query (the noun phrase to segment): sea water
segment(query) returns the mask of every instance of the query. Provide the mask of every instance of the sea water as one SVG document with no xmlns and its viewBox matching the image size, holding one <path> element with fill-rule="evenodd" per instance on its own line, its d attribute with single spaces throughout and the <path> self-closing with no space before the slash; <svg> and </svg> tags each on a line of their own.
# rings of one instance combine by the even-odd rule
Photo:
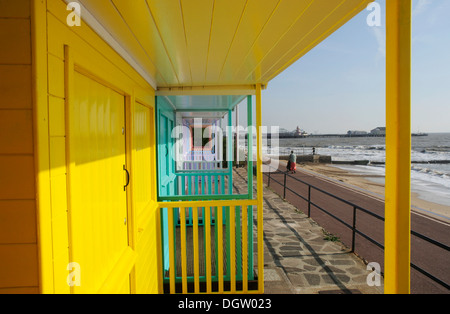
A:
<svg viewBox="0 0 450 314">
<path fill-rule="evenodd" d="M 294 139 L 278 139 L 278 145 L 267 148 L 267 155 L 288 155 L 293 149 L 297 155 L 312 155 L 312 149 L 316 148 L 316 154 L 331 156 L 333 161 L 360 161 L 365 160 L 370 162 L 369 166 L 346 165 L 336 165 L 348 171 L 357 172 L 361 174 L 385 176 L 386 149 L 385 138 L 381 137 L 363 137 L 351 138 L 345 137 L 341 138 L 337 137 L 322 138 L 317 137 Z M 411 155 L 413 163 L 411 169 L 412 191 L 418 193 L 420 198 L 424 200 L 444 205 L 450 206 L 450 163 L 435 163 L 450 161 L 450 133 L 436 133 L 421 137 L 413 137 Z M 384 182 L 383 178 L 374 178 L 378 180 Z"/>
</svg>

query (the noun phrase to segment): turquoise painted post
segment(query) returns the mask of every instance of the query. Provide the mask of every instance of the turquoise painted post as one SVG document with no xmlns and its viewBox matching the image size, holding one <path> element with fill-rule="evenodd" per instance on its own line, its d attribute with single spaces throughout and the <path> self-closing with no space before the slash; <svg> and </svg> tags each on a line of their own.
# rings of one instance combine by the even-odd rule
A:
<svg viewBox="0 0 450 314">
<path fill-rule="evenodd" d="M 230 210 L 235 210 L 235 230 L 233 230 L 235 233 L 235 246 L 236 266 L 236 279 L 241 281 L 242 277 L 242 249 L 241 245 L 242 241 L 241 232 L 241 206 L 230 208 Z M 233 196 L 233 172 L 234 150 L 235 145 L 233 144 L 234 139 L 234 135 L 231 126 L 233 126 L 232 119 L 232 112 L 230 109 L 228 118 L 229 120 L 230 129 L 229 131 L 230 139 L 229 154 L 230 158 L 229 165 L 229 194 Z M 237 108 L 234 110 L 238 110 Z"/>
<path fill-rule="evenodd" d="M 188 195 L 191 196 L 192 194 L 192 176 L 188 176 Z"/>
<path fill-rule="evenodd" d="M 171 223 L 174 225 L 173 232 L 173 246 L 175 249 L 175 251 L 177 247 L 176 230 L 177 228 L 175 227 L 177 222 L 178 221 L 173 221 L 169 223 Z M 173 217 L 175 217 L 175 214 L 179 214 L 179 209 L 177 208 L 173 208 L 174 213 Z M 175 278 L 179 277 L 177 273 L 176 266 L 174 270 L 175 276 Z M 175 265 L 177 265 L 177 259 L 176 255 L 178 254 L 175 254 L 174 257 L 175 261 Z M 181 277 L 181 274 L 180 275 Z"/>
<path fill-rule="evenodd" d="M 206 176 L 202 175 L 200 176 L 199 176 L 201 184 L 201 195 L 205 195 L 205 177 Z M 203 217 L 202 221 L 202 225 L 205 226 L 207 222 L 208 223 L 210 223 L 205 220 L 205 209 L 203 206 L 201 209 L 202 213 L 202 217 Z"/>
<path fill-rule="evenodd" d="M 227 142 L 226 149 L 227 167 L 228 165 L 227 174 L 223 174 L 222 191 L 223 194 L 229 194 L 229 188 L 231 180 L 229 172 L 231 168 L 231 158 L 230 154 L 231 138 L 231 110 L 228 111 L 227 130 Z M 231 273 L 230 270 L 231 266 L 230 259 L 230 224 L 229 220 L 230 216 L 230 207 L 225 205 L 224 210 L 224 220 L 225 226 L 224 235 L 226 258 L 227 261 L 226 266 L 226 272 L 225 276 L 226 280 L 230 281 L 230 277 Z M 227 193 L 225 187 L 225 181 L 228 176 L 228 180 Z"/>
<path fill-rule="evenodd" d="M 238 205 L 235 209 L 236 213 L 235 214 L 235 221 L 236 247 L 235 245 L 236 251 L 236 274 L 237 280 L 242 280 L 242 249 L 241 222 L 241 211 L 242 207 Z"/>
<path fill-rule="evenodd" d="M 198 186 L 199 188 L 198 180 L 198 176 L 194 176 L 194 187 L 195 195 L 199 195 L 199 191 Z"/>
<path fill-rule="evenodd" d="M 208 195 L 212 195 L 212 182 L 213 176 L 214 175 L 210 174 L 205 178 L 207 178 L 208 188 Z M 208 222 L 212 225 L 215 225 L 215 213 L 213 216 L 211 213 L 210 218 L 210 222 Z M 214 218 L 214 223 L 213 221 Z"/>
<path fill-rule="evenodd" d="M 174 174 L 174 159 L 172 159 L 174 139 L 171 136 L 174 113 L 173 108 L 167 104 L 164 98 L 156 97 L 156 108 L 155 112 L 156 128 L 157 132 L 156 136 L 157 144 L 156 142 L 158 160 L 157 169 L 158 197 L 171 196 L 175 196 L 177 191 L 177 186 Z M 163 251 L 164 263 L 163 267 L 165 271 L 169 269 L 169 234 L 168 227 L 169 223 L 175 223 L 178 221 L 168 221 L 168 211 L 164 210 L 161 216 L 161 233 L 163 245 L 162 249 Z M 174 219 L 177 219 L 177 215 L 174 215 Z"/>
<path fill-rule="evenodd" d="M 218 195 L 220 194 L 219 189 L 219 177 L 220 176 L 216 175 L 214 177 L 214 192 L 215 192 L 214 194 Z"/>
<path fill-rule="evenodd" d="M 219 277 L 219 261 L 218 257 L 219 253 L 218 249 L 219 243 L 218 234 L 218 225 L 219 227 L 217 216 L 218 211 L 218 207 L 214 207 L 215 217 L 215 241 L 215 257 L 214 255 L 215 261 L 215 273 L 214 280 L 218 281 Z M 221 243 L 219 244 L 221 245 L 223 244 Z"/>
<path fill-rule="evenodd" d="M 160 224 L 161 222 L 162 238 L 163 262 L 163 268 L 164 272 L 170 269 L 169 248 L 169 232 L 168 227 L 169 221 L 168 214 L 168 210 L 167 208 L 163 208 L 162 210 L 161 208 L 161 219 Z M 164 276 L 165 278 L 165 273 Z"/>
<path fill-rule="evenodd" d="M 231 196 L 233 193 L 233 183 L 232 185 L 233 179 L 233 155 L 234 157 L 233 150 L 233 146 L 232 117 L 232 112 L 230 109 L 228 112 L 228 139 L 227 143 L 228 163 L 228 171 L 229 175 L 228 188 L 228 192 Z"/>
<path fill-rule="evenodd" d="M 208 183 L 208 195 L 211 195 L 212 193 L 212 183 L 213 175 L 208 175 L 207 177 L 209 182 Z"/>
<path fill-rule="evenodd" d="M 183 186 L 184 180 L 184 176 L 179 176 L 180 180 L 181 180 L 181 184 L 179 185 L 180 189 L 179 191 L 178 191 L 181 196 L 183 196 L 185 193 L 185 191 L 183 187 L 184 185 Z M 191 212 L 189 210 L 189 216 L 188 218 L 192 217 L 191 216 Z"/>
<path fill-rule="evenodd" d="M 202 186 L 201 184 L 202 188 L 202 195 L 206 195 L 206 180 L 207 176 L 203 175 L 201 177 Z"/>
</svg>

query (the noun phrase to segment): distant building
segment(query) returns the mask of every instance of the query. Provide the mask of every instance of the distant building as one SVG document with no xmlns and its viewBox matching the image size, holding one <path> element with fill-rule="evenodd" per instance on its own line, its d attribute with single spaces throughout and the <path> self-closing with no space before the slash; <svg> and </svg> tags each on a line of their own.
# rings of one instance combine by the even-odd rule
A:
<svg viewBox="0 0 450 314">
<path fill-rule="evenodd" d="M 295 132 L 295 136 L 298 137 L 305 137 L 309 135 L 308 133 L 301 129 L 299 128 L 301 127 L 297 127 L 296 131 Z"/>
<path fill-rule="evenodd" d="M 279 134 L 283 134 L 292 133 L 292 132 L 284 128 L 279 128 Z"/>
<path fill-rule="evenodd" d="M 304 138 L 308 136 L 309 136 L 309 134 L 303 130 L 298 127 L 295 129 L 297 130 L 289 131 L 283 128 L 280 128 L 278 134 L 280 139 L 281 138 Z"/>
<path fill-rule="evenodd" d="M 372 135 L 386 135 L 386 127 L 378 127 L 374 129 L 371 132 Z"/>
</svg>

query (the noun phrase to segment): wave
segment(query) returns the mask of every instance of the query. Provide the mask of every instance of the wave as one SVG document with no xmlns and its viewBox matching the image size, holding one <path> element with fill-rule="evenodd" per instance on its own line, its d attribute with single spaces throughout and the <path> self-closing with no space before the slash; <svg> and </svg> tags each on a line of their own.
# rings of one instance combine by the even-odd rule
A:
<svg viewBox="0 0 450 314">
<path fill-rule="evenodd" d="M 429 147 L 431 148 L 419 149 L 417 148 L 413 150 L 423 153 L 431 154 L 442 153 L 449 153 L 450 151 L 450 147 Z"/>
<path fill-rule="evenodd" d="M 450 177 L 450 165 L 446 165 L 446 164 L 442 165 L 436 164 L 420 164 L 418 165 L 412 165 L 412 170 L 420 173 L 424 173 L 445 179 L 449 179 Z"/>
<path fill-rule="evenodd" d="M 386 147 L 384 139 L 317 139 L 289 141 L 280 141 L 280 147 L 276 147 L 273 151 L 275 155 L 289 155 L 291 150 L 294 150 L 297 155 L 311 155 L 314 146 L 317 154 L 322 155 L 331 156 L 333 161 L 369 161 L 373 165 L 365 166 L 348 165 L 348 170 L 357 172 L 371 176 L 384 176 L 385 172 L 386 152 Z M 414 139 L 411 154 L 412 165 L 411 170 L 411 177 L 414 190 L 428 197 L 444 202 L 450 206 L 450 163 L 445 163 L 450 160 L 450 133 L 443 136 L 431 136 L 427 138 L 420 138 Z"/>
<path fill-rule="evenodd" d="M 386 157 L 386 150 L 385 146 L 371 145 L 366 146 L 362 145 L 355 146 L 349 145 L 332 145 L 324 147 L 316 147 L 316 154 L 331 156 L 334 159 L 340 161 L 368 160 L 372 162 L 384 162 Z M 421 162 L 424 163 L 435 161 L 446 161 L 450 160 L 450 152 L 445 151 L 425 150 L 418 151 L 416 150 L 412 150 L 411 155 L 413 161 L 417 163 Z M 291 147 L 272 147 L 271 150 L 274 154 L 278 153 L 281 155 L 289 155 L 292 150 L 298 155 L 307 155 L 312 154 L 312 147 L 297 147 L 293 146 Z"/>
<path fill-rule="evenodd" d="M 348 162 L 365 160 L 374 164 L 383 165 L 386 161 L 386 152 L 382 146 L 361 146 L 334 145 L 317 149 L 317 153 L 321 155 L 331 156 L 333 161 Z M 425 153 L 414 151 L 412 151 L 412 171 L 448 181 L 450 181 L 450 153 Z M 272 150 L 272 153 L 269 152 L 270 155 L 289 155 L 292 149 L 297 155 L 312 154 L 311 150 L 307 148 L 283 147 L 279 147 Z"/>
</svg>

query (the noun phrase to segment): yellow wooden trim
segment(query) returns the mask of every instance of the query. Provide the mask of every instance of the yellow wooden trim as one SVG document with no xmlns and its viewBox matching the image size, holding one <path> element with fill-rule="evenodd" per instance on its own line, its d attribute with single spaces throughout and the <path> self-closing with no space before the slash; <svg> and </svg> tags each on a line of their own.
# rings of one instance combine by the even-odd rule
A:
<svg viewBox="0 0 450 314">
<path fill-rule="evenodd" d="M 194 290 L 196 294 L 200 293 L 199 274 L 199 238 L 198 217 L 198 209 L 199 208 L 195 207 L 192 209 L 193 217 L 193 234 L 194 266 L 194 284 L 195 288 Z"/>
<path fill-rule="evenodd" d="M 230 250 L 230 271 L 229 269 L 230 275 L 230 292 L 232 293 L 236 293 L 236 226 L 235 222 L 236 216 L 236 207 L 234 206 L 230 208 L 230 213 L 229 218 L 230 216 L 229 222 L 230 226 L 229 231 L 230 229 L 230 244 L 229 242 Z"/>
<path fill-rule="evenodd" d="M 156 211 L 156 219 L 157 249 L 157 263 L 158 271 L 157 275 L 158 281 L 158 289 L 160 294 L 164 293 L 163 271 L 163 267 L 162 232 L 160 221 L 161 221 L 161 214 L 157 200 L 157 194 L 158 184 L 156 175 L 158 170 L 157 169 L 156 138 L 157 134 L 156 129 L 155 104 L 155 97 L 152 97 L 152 104 L 150 107 L 150 128 L 152 131 L 150 136 L 151 156 L 151 173 L 154 174 L 151 179 L 151 190 L 152 202 L 154 202 L 154 207 Z M 141 97 L 139 95 L 139 103 L 143 104 Z M 141 94 L 140 89 L 138 89 L 138 94 Z"/>
<path fill-rule="evenodd" d="M 71 169 L 70 158 L 68 158 L 70 155 L 70 146 L 69 144 L 71 139 L 70 132 L 70 124 L 69 109 L 71 106 L 73 91 L 73 81 L 74 71 L 73 54 L 72 50 L 69 46 L 65 45 L 64 47 L 65 69 L 65 123 L 66 145 L 65 149 L 66 157 L 66 171 L 67 207 L 68 213 L 67 217 L 68 231 L 68 244 L 73 243 L 73 239 L 71 227 L 72 225 L 71 195 L 70 191 L 71 191 L 70 177 L 72 172 Z M 73 261 L 73 250 L 71 245 L 68 246 L 69 263 Z M 73 294 L 75 289 L 72 285 L 69 290 Z"/>
<path fill-rule="evenodd" d="M 98 72 L 95 67 L 92 67 L 88 68 L 80 64 L 82 59 L 81 60 L 81 55 L 77 54 L 75 59 L 74 62 L 74 71 L 79 73 L 96 82 L 108 88 L 125 97 L 130 96 L 121 88 L 120 88 L 109 81 L 101 77 L 100 75 L 96 74 L 96 72 Z"/>
<path fill-rule="evenodd" d="M 264 262 L 263 227 L 263 183 L 262 144 L 263 144 L 262 137 L 262 103 L 261 86 L 262 85 L 258 84 L 256 90 L 256 118 L 257 140 L 257 212 L 257 224 L 258 258 L 258 289 L 260 293 L 264 293 Z"/>
<path fill-rule="evenodd" d="M 147 127 L 150 132 L 149 141 L 149 147 L 151 160 L 148 160 L 150 168 L 149 167 L 150 174 L 155 174 L 155 157 L 154 153 L 155 149 L 154 138 L 155 133 L 154 122 L 154 96 L 152 102 L 147 101 L 145 91 L 138 87 L 135 87 L 130 97 L 131 107 L 130 112 L 131 122 L 127 122 L 128 135 L 132 134 L 130 140 L 132 158 L 131 171 L 131 184 L 133 192 L 132 209 L 132 214 L 130 218 L 130 223 L 135 224 L 132 228 L 136 243 L 132 246 L 139 254 L 155 256 L 156 260 L 156 269 L 152 269 L 152 273 L 157 279 L 157 293 L 164 293 L 162 257 L 160 230 L 160 214 L 156 201 L 152 200 L 143 208 L 138 209 L 135 194 L 138 192 L 136 180 L 136 171 L 140 171 L 136 168 L 137 157 L 139 153 L 136 152 L 136 146 L 134 142 L 136 126 L 134 124 L 136 121 L 135 115 L 137 108 L 145 108 L 148 110 Z M 141 234 L 144 234 L 144 226 L 146 226 L 145 232 L 151 232 L 155 239 L 151 240 L 156 242 L 156 251 L 148 252 L 149 251 L 141 252 L 137 251 L 139 247 Z M 156 198 L 155 186 L 156 182 L 156 176 L 147 177 L 147 184 L 149 184 L 149 192 L 151 198 Z M 138 287 L 140 282 L 139 275 L 131 273 L 131 281 L 132 293 L 134 293 L 133 286 Z M 148 226 L 151 220 L 153 225 Z"/>
<path fill-rule="evenodd" d="M 175 257 L 174 236 L 174 220 L 173 209 L 169 207 L 168 212 L 168 222 L 169 244 L 169 251 L 170 267 L 169 265 L 170 273 L 170 291 L 171 295 L 176 293 L 175 282 L 176 276 L 175 271 L 176 273 Z"/>
<path fill-rule="evenodd" d="M 158 285 L 158 291 L 159 295 L 164 293 L 163 271 L 162 240 L 162 232 L 161 223 L 157 223 L 161 221 L 161 212 L 160 210 L 156 210 L 156 233 L 157 237 L 156 241 L 157 245 L 157 265 L 158 269 L 157 273 Z"/>
<path fill-rule="evenodd" d="M 411 88 L 411 0 L 391 0 L 386 2 L 387 20 L 387 69 L 386 76 L 387 88 L 386 92 L 387 98 L 386 104 L 387 108 L 386 167 L 386 195 L 385 248 L 385 293 L 391 294 L 398 293 L 405 294 L 410 292 L 411 221 Z"/>
<path fill-rule="evenodd" d="M 157 174 L 156 176 L 158 169 L 157 164 L 157 160 L 156 145 L 157 141 L 156 138 L 157 134 L 156 127 L 156 120 L 155 109 L 154 106 L 151 110 L 150 123 L 150 127 L 153 131 L 150 138 L 151 140 L 151 148 L 152 146 L 151 153 L 152 157 L 151 166 L 151 171 L 154 175 L 151 182 L 152 184 L 152 196 L 156 203 L 158 186 Z M 161 264 L 162 262 L 162 256 L 160 256 L 161 260 Z M 158 251 L 161 252 L 163 251 Z"/>
<path fill-rule="evenodd" d="M 181 226 L 180 230 L 181 236 L 180 235 L 181 241 L 181 256 L 182 276 L 182 288 L 183 294 L 187 293 L 187 249 L 186 236 L 186 212 L 183 208 L 180 211 L 180 226 Z"/>
<path fill-rule="evenodd" d="M 211 222 L 210 224 L 211 218 L 211 207 L 206 207 L 204 208 L 205 212 L 204 223 L 205 227 L 205 231 L 206 259 L 206 269 L 207 289 L 207 293 L 211 293 L 212 291 L 211 265 Z"/>
<path fill-rule="evenodd" d="M 241 223 L 242 229 L 242 266 L 243 288 L 243 292 L 245 295 L 248 291 L 248 236 L 248 228 L 249 230 L 248 221 L 248 208 L 246 207 L 242 207 L 242 225 Z"/>
<path fill-rule="evenodd" d="M 223 244 L 222 246 L 223 240 L 223 208 L 219 205 L 216 210 L 217 221 L 218 235 L 218 268 L 218 275 L 219 279 L 218 292 L 223 294 L 224 290 L 224 286 L 223 259 Z"/>
<path fill-rule="evenodd" d="M 32 62 L 32 82 L 34 126 L 34 146 L 35 162 L 36 184 L 36 200 L 38 243 L 39 273 L 39 292 L 46 294 L 54 293 L 53 256 L 53 244 L 51 223 L 52 219 L 51 206 L 50 177 L 49 134 L 48 111 L 48 101 L 47 94 L 48 88 L 47 75 L 47 32 L 46 1 L 32 0 L 31 5 L 32 12 L 31 17 Z"/>
<path fill-rule="evenodd" d="M 135 163 L 135 153 L 133 149 L 134 144 L 133 140 L 134 136 L 134 123 L 135 107 L 136 103 L 134 94 L 125 97 L 125 126 L 126 132 L 125 136 L 126 154 L 126 167 L 130 174 L 134 174 L 133 167 Z M 127 188 L 127 217 L 128 239 L 128 244 L 131 249 L 136 252 L 137 248 L 137 231 L 136 208 L 134 200 L 134 176 L 131 175 L 129 186 Z M 136 294 L 137 290 L 136 275 L 135 267 L 133 267 L 130 274 L 130 290 L 131 294 Z"/>
</svg>

